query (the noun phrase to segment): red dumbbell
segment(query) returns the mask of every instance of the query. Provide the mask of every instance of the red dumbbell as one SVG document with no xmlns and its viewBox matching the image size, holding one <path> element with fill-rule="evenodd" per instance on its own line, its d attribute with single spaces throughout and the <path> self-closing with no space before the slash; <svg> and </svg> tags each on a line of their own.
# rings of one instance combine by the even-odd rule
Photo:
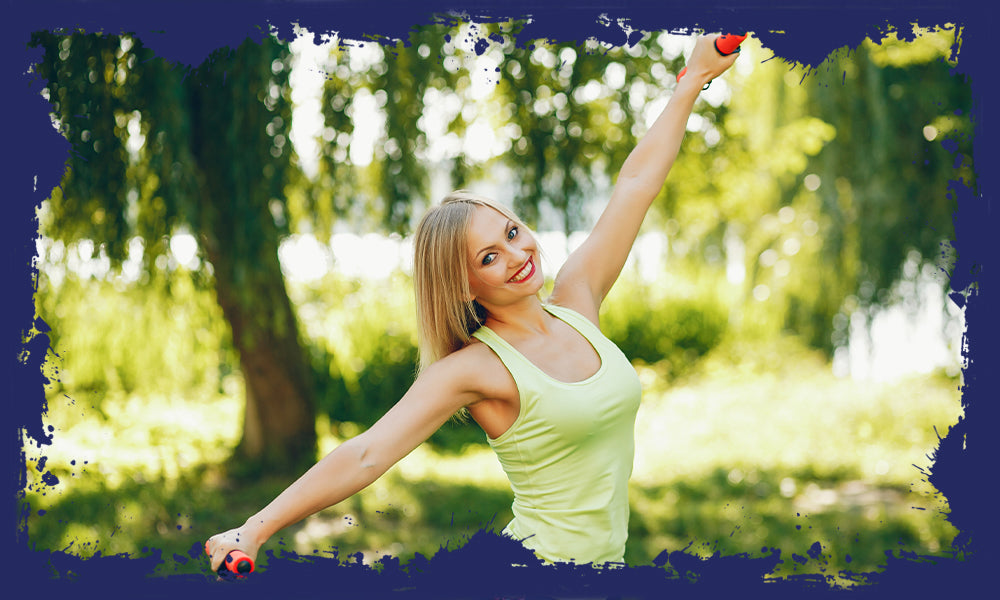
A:
<svg viewBox="0 0 1000 600">
<path fill-rule="evenodd" d="M 217 571 L 219 575 L 224 575 L 227 571 L 239 577 L 241 577 L 248 573 L 253 572 L 255 565 L 253 560 L 247 555 L 239 550 L 234 550 L 229 552 L 219 567 Z M 207 541 L 204 548 L 207 555 L 209 554 Z"/>
<path fill-rule="evenodd" d="M 717 51 L 723 56 L 727 56 L 739 52 L 739 47 L 749 34 L 747 33 L 741 34 L 724 34 L 715 39 L 714 45 Z M 686 74 L 687 67 L 684 67 L 677 76 L 677 82 Z"/>
</svg>

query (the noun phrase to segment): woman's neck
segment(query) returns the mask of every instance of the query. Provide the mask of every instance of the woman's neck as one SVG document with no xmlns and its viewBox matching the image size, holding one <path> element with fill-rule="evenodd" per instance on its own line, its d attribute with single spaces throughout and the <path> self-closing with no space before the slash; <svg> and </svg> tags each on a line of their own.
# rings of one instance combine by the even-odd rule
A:
<svg viewBox="0 0 1000 600">
<path fill-rule="evenodd" d="M 529 296 L 518 303 L 497 307 L 487 307 L 488 315 L 484 325 L 499 333 L 506 333 L 508 337 L 532 337 L 536 335 L 545 335 L 548 331 L 549 316 L 538 296 Z"/>
</svg>

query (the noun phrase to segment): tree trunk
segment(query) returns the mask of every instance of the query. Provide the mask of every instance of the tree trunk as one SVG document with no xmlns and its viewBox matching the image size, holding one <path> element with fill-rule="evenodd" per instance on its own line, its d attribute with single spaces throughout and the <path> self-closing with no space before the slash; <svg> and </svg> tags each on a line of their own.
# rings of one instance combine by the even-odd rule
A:
<svg viewBox="0 0 1000 600">
<path fill-rule="evenodd" d="M 287 100 L 287 71 L 275 72 L 275 61 L 287 60 L 287 47 L 266 38 L 262 43 L 245 42 L 235 53 L 216 55 L 187 78 L 187 104 L 190 117 L 191 183 L 199 199 L 189 218 L 198 230 L 206 256 L 212 264 L 218 301 L 229 324 L 245 381 L 246 401 L 243 435 L 231 464 L 232 473 L 251 477 L 266 472 L 293 476 L 316 460 L 315 410 L 311 376 L 277 254 L 282 234 L 270 208 L 281 201 L 292 169 L 290 147 L 283 152 L 274 139 L 290 134 L 291 104 Z"/>
<path fill-rule="evenodd" d="M 296 473 L 314 462 L 316 457 L 315 407 L 307 361 L 299 339 L 295 315 L 288 297 L 275 248 L 273 252 L 260 253 L 266 259 L 256 265 L 257 272 L 249 289 L 238 287 L 232 276 L 232 259 L 207 252 L 214 266 L 218 301 L 231 327 L 233 342 L 238 354 L 245 382 L 246 406 L 242 438 L 235 452 L 234 474 L 255 475 L 267 472 L 285 474 Z M 253 309 L 249 311 L 245 299 L 253 295 Z"/>
</svg>

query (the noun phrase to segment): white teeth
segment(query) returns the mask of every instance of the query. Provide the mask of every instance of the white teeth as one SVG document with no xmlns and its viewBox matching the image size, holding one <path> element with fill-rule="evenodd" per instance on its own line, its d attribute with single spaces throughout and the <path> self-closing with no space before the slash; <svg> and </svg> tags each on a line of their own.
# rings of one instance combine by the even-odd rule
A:
<svg viewBox="0 0 1000 600">
<path fill-rule="evenodd" d="M 529 260 L 516 275 L 509 280 L 514 283 L 518 283 L 526 279 L 528 275 L 532 272 L 532 264 L 529 258 Z"/>
</svg>

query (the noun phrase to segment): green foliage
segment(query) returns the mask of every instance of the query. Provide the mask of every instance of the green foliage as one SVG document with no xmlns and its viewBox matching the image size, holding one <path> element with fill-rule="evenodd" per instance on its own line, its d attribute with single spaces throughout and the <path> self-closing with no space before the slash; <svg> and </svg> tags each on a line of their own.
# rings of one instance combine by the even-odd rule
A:
<svg viewBox="0 0 1000 600">
<path fill-rule="evenodd" d="M 336 218 L 345 219 L 355 226 L 380 228 L 385 231 L 403 233 L 413 227 L 414 207 L 424 206 L 429 193 L 429 178 L 427 125 L 425 117 L 427 99 L 434 94 L 448 94 L 464 85 L 446 65 L 445 55 L 455 55 L 454 45 L 449 43 L 461 25 L 454 19 L 441 19 L 435 23 L 413 29 L 404 41 L 377 38 L 373 41 L 355 42 L 340 40 L 332 47 L 326 66 L 330 74 L 323 86 L 322 111 L 324 118 L 319 175 L 306 192 L 305 202 L 295 210 L 305 222 L 314 222 L 321 238 L 329 234 Z M 356 135 L 357 97 L 361 92 L 370 94 L 384 119 L 384 127 L 375 136 L 373 161 L 356 164 L 349 148 Z"/>
<path fill-rule="evenodd" d="M 419 126 L 421 117 L 425 111 L 425 93 L 435 84 L 447 84 L 447 72 L 440 57 L 445 40 L 441 26 L 416 28 L 408 39 L 386 47 L 387 59 L 371 81 L 377 100 L 383 106 L 393 107 L 386 111 L 385 135 L 376 146 L 375 162 L 378 166 L 376 200 L 384 206 L 382 223 L 387 230 L 399 233 L 409 230 L 414 214 L 413 207 L 429 195 L 429 174 L 419 157 L 429 145 L 425 133 Z"/>
<path fill-rule="evenodd" d="M 961 410 L 957 382 L 933 377 L 880 385 L 833 378 L 821 355 L 790 339 L 774 344 L 724 343 L 711 352 L 705 366 L 671 382 L 660 365 L 639 366 L 645 389 L 637 430 L 637 459 L 630 492 L 632 510 L 627 560 L 632 565 L 649 565 L 664 549 L 698 555 L 769 554 L 761 548 L 779 548 L 783 562 L 772 576 L 877 572 L 886 562 L 886 552 L 946 553 L 956 531 L 946 520 L 947 504 L 921 476 L 938 437 L 954 424 Z M 220 468 L 240 434 L 232 419 L 218 417 L 240 411 L 239 389 L 227 394 L 111 397 L 105 406 L 106 418 L 65 399 L 55 399 L 46 418 L 57 430 L 44 467 L 39 466 L 40 449 L 28 447 L 27 527 L 30 547 L 82 555 L 128 553 L 142 557 L 145 548 L 163 550 L 162 574 L 208 572 L 199 548 L 207 537 L 241 522 L 280 492 L 298 473 L 237 484 L 220 478 Z M 423 445 L 363 493 L 281 532 L 264 549 L 344 557 L 360 551 L 369 565 L 387 553 L 405 560 L 419 552 L 429 557 L 445 544 L 453 548 L 480 527 L 500 528 L 510 519 L 511 494 L 492 451 L 471 446 L 458 455 Z M 321 455 L 344 440 L 320 422 Z M 55 488 L 41 482 L 42 469 L 60 478 Z M 808 549 L 820 542 L 821 554 L 810 558 Z"/>
<path fill-rule="evenodd" d="M 138 75 L 134 69 L 142 56 L 127 52 L 125 48 L 131 44 L 116 36 L 73 34 L 65 36 L 41 31 L 32 35 L 31 44 L 44 50 L 43 60 L 37 65 L 38 76 L 47 82 L 43 95 L 51 102 L 58 129 L 73 145 L 62 187 L 51 199 L 53 223 L 67 240 L 88 239 L 109 240 L 108 255 L 115 260 L 124 260 L 129 230 L 129 154 L 126 148 L 129 120 L 135 99 L 129 92 Z"/>
<path fill-rule="evenodd" d="M 633 486 L 629 545 L 625 561 L 631 564 L 646 564 L 665 549 L 680 550 L 707 559 L 718 553 L 724 556 L 768 557 L 778 549 L 782 560 L 768 578 L 780 578 L 807 574 L 824 576 L 827 585 L 850 587 L 858 581 L 847 573 L 877 573 L 889 554 L 919 547 L 924 555 L 945 552 L 956 530 L 941 518 L 928 518 L 928 512 L 935 504 L 904 489 L 843 480 L 816 480 L 793 472 L 753 471 L 751 482 L 744 479 L 734 484 L 731 469 L 719 468 L 692 480 L 679 478 L 667 485 Z M 790 498 L 780 492 L 783 481 L 810 481 Z M 830 499 L 836 504 L 803 510 L 807 498 Z M 683 569 L 668 563 L 669 572 L 687 577 Z M 819 552 L 809 552 L 819 543 Z"/>
<path fill-rule="evenodd" d="M 613 47 L 591 41 L 584 43 L 524 39 L 525 20 L 467 24 L 452 18 L 442 18 L 434 23 L 414 28 L 405 40 L 376 40 L 379 44 L 338 42 L 331 51 L 323 98 L 324 127 L 320 174 L 296 211 L 320 215 L 322 235 L 326 235 L 331 216 L 349 217 L 356 224 L 374 215 L 381 227 L 402 233 L 412 225 L 413 207 L 424 203 L 428 192 L 430 129 L 428 111 L 443 111 L 449 141 L 460 142 L 473 124 L 488 126 L 508 151 L 495 158 L 472 157 L 460 149 L 444 157 L 442 166 L 450 172 L 452 187 L 465 187 L 476 178 L 487 178 L 498 169 L 510 172 L 514 183 L 512 205 L 529 223 L 537 224 L 545 211 L 554 212 L 560 221 L 552 224 L 569 232 L 588 225 L 584 209 L 592 197 L 617 171 L 645 127 L 650 104 L 661 99 L 684 62 L 675 38 L 665 34 L 647 35 L 627 47 Z M 370 93 L 386 122 L 376 141 L 373 161 L 366 165 L 354 164 L 348 147 L 354 138 L 357 93 Z M 709 122 L 720 121 L 726 108 L 701 102 L 695 110 Z M 476 84 L 480 79 L 497 85 L 493 93 L 481 98 Z"/>
<path fill-rule="evenodd" d="M 386 412 L 406 392 L 415 377 L 417 362 L 415 315 L 411 279 L 399 271 L 386 280 L 351 280 L 331 274 L 315 282 L 295 284 L 290 291 L 304 322 L 304 333 L 310 353 L 320 411 L 335 423 L 350 422 L 367 428 Z M 602 314 L 602 330 L 632 359 L 668 367 L 672 377 L 680 376 L 720 342 L 727 329 L 727 314 L 714 287 L 684 281 L 679 275 L 670 281 L 643 282 L 635 273 L 626 273 L 606 300 Z M 460 450 L 465 444 L 486 442 L 481 431 L 472 424 L 449 423 L 430 440 L 440 449 Z"/>
<path fill-rule="evenodd" d="M 633 520 L 637 542 L 628 549 L 632 560 L 647 559 L 666 547 L 675 549 L 697 539 L 693 552 L 706 558 L 716 552 L 760 556 L 770 554 L 760 548 L 781 548 L 783 561 L 776 575 L 811 573 L 835 577 L 841 569 L 864 573 L 885 562 L 885 552 L 921 546 L 928 553 L 946 552 L 956 529 L 944 520 L 948 503 L 928 482 L 934 447 L 961 414 L 958 381 L 930 375 L 891 383 L 860 382 L 833 377 L 823 353 L 787 336 L 769 341 L 727 338 L 682 379 L 669 384 L 656 365 L 639 369 L 646 388 L 637 426 L 637 450 Z M 823 556 L 798 563 L 791 555 L 808 558 L 807 550 L 820 541 Z"/>
<path fill-rule="evenodd" d="M 67 352 L 65 371 L 75 389 L 142 391 L 147 371 L 149 385 L 201 386 L 215 369 L 234 369 L 216 319 L 225 316 L 241 357 L 258 345 L 277 349 L 264 363 L 281 362 L 290 380 L 305 382 L 309 366 L 321 411 L 337 420 L 369 424 L 395 402 L 411 380 L 416 356 L 408 288 L 333 281 L 289 302 L 276 254 L 280 241 L 293 230 L 310 231 L 323 241 L 337 225 L 377 224 L 378 229 L 405 232 L 427 196 L 432 167 L 445 166 L 457 187 L 502 172 L 519 211 L 533 224 L 554 213 L 566 231 L 587 225 L 587 212 L 642 133 L 652 107 L 666 98 L 683 60 L 677 38 L 656 32 L 627 47 L 523 39 L 524 21 L 473 24 L 445 18 L 412 31 L 405 40 L 374 40 L 368 63 L 358 43 L 339 40 L 327 63 L 319 175 L 312 182 L 301 176 L 291 144 L 290 57 L 285 44 L 269 36 L 215 52 L 198 69 L 178 69 L 156 57 L 133 36 L 37 32 L 31 42 L 45 51 L 36 73 L 45 80 L 55 122 L 72 145 L 66 176 L 39 216 L 42 234 L 69 243 L 90 240 L 115 269 L 128 258 L 133 239 L 142 239 L 143 285 L 161 280 L 172 234 L 189 231 L 199 241 L 198 273 L 184 281 L 215 289 L 221 313 L 200 296 L 184 319 L 207 340 L 170 345 L 168 333 L 153 334 L 172 353 L 190 352 L 199 369 L 160 368 L 145 354 L 112 349 L 136 347 L 144 341 L 111 321 L 110 306 L 122 311 L 141 304 L 180 312 L 143 291 L 124 289 L 97 310 L 62 291 L 40 290 L 39 315 L 52 323 L 59 344 L 96 353 Z M 763 57 L 766 51 L 752 38 L 745 43 L 742 64 L 712 85 L 732 94 L 702 94 L 683 147 L 649 223 L 668 231 L 671 259 L 665 281 L 650 285 L 622 279 L 601 316 L 608 334 L 636 360 L 670 365 L 670 377 L 680 376 L 724 339 L 773 338 L 787 333 L 828 352 L 847 341 L 842 325 L 854 309 L 870 310 L 891 300 L 892 284 L 905 278 L 907 260 L 947 266 L 954 196 L 948 185 L 972 185 L 970 88 L 951 72 L 959 31 L 943 27 L 905 43 L 893 36 L 835 55 L 813 72 Z M 446 135 L 459 138 L 474 124 L 487 124 L 508 151 L 479 163 L 463 150 L 430 160 L 429 111 L 444 107 Z M 357 100 L 368 93 L 385 118 L 370 165 L 353 164 L 350 150 L 357 131 Z M 480 58 L 496 64 L 493 95 L 475 97 Z M 85 334 L 84 316 L 94 314 L 109 324 L 101 337 Z M 160 331 L 160 316 L 144 316 L 136 325 Z M 300 328 L 310 348 L 306 359 L 297 347 Z M 111 297 L 108 285 L 95 284 L 101 298 Z M 179 302 L 196 297 L 177 288 Z"/>
<path fill-rule="evenodd" d="M 275 39 L 265 36 L 260 43 L 246 42 L 236 49 L 218 49 L 198 69 L 182 70 L 156 57 L 137 38 L 96 34 L 36 32 L 31 43 L 45 50 L 37 72 L 46 82 L 45 94 L 53 105 L 53 117 L 72 146 L 63 183 L 49 200 L 48 220 L 43 225 L 46 234 L 69 243 L 88 238 L 104 248 L 114 267 L 127 258 L 127 244 L 136 234 L 143 240 L 147 267 L 168 250 L 163 240 L 184 223 L 203 239 L 199 241 L 238 256 L 257 256 L 265 248 L 260 239 L 276 239 L 282 226 L 272 215 L 271 203 L 282 199 L 291 153 L 287 141 L 291 120 L 287 79 L 289 70 L 287 49 Z"/>
<path fill-rule="evenodd" d="M 405 276 L 398 274 L 389 280 L 350 280 L 329 276 L 306 288 L 297 290 L 296 295 L 304 309 L 322 314 L 322 318 L 311 325 L 309 332 L 320 389 L 319 408 L 336 421 L 355 421 L 370 425 L 397 401 L 413 381 L 417 358 L 414 307 Z"/>
<path fill-rule="evenodd" d="M 502 28 L 497 38 L 502 41 L 498 50 L 501 76 L 497 89 L 499 108 L 511 133 L 510 150 L 502 158 L 503 164 L 513 172 L 518 185 L 512 205 L 528 223 L 538 223 L 544 207 L 553 208 L 562 221 L 557 224 L 567 233 L 589 226 L 585 209 L 604 182 L 614 177 L 645 128 L 646 111 L 649 105 L 664 96 L 663 91 L 682 66 L 683 58 L 677 53 L 668 51 L 668 35 L 645 36 L 635 44 L 627 47 L 612 47 L 591 41 L 585 43 L 517 40 L 517 36 L 524 23 L 517 22 Z M 713 108 L 701 103 L 698 112 L 711 112 Z"/>
<path fill-rule="evenodd" d="M 37 311 L 51 327 L 53 386 L 46 391 L 49 398 L 64 394 L 100 410 L 106 397 L 121 395 L 198 394 L 219 389 L 225 376 L 234 370 L 236 361 L 228 329 L 212 293 L 197 285 L 191 273 L 181 270 L 171 274 L 169 280 L 142 287 L 99 278 L 82 278 L 70 272 L 58 283 L 43 275 L 36 297 Z M 64 264 L 50 266 L 66 271 Z"/>
<path fill-rule="evenodd" d="M 305 336 L 310 354 L 319 413 L 333 421 L 335 430 L 355 431 L 357 427 L 368 428 L 399 400 L 413 382 L 418 364 L 415 313 L 411 278 L 398 272 L 386 280 L 352 280 L 331 274 L 314 282 L 294 286 L 291 291 L 301 314 L 316 316 L 305 321 Z M 430 442 L 441 450 L 458 451 L 466 444 L 484 442 L 481 430 L 466 423 L 450 422 L 432 436 Z"/>
<path fill-rule="evenodd" d="M 744 42 L 741 60 L 753 61 L 752 68 L 734 69 L 726 81 L 733 91 L 721 120 L 688 133 L 659 203 L 665 221 L 677 231 L 670 243 L 677 254 L 708 258 L 722 250 L 727 260 L 742 263 L 742 293 L 733 306 L 735 322 L 751 336 L 790 332 L 829 353 L 847 339 L 835 326 L 835 318 L 849 317 L 855 309 L 873 310 L 890 302 L 893 284 L 901 279 L 912 251 L 922 263 L 950 270 L 948 244 L 953 235 L 954 184 L 974 185 L 971 156 L 971 95 L 967 83 L 952 73 L 957 31 L 951 26 L 921 33 L 905 44 L 893 34 L 877 44 L 867 41 L 858 48 L 839 51 L 813 71 L 777 60 L 764 60 L 766 52 L 753 37 Z"/>
<path fill-rule="evenodd" d="M 650 363 L 660 363 L 672 377 L 679 377 L 719 343 L 728 328 L 728 316 L 719 298 L 711 287 L 692 285 L 683 290 L 673 281 L 644 282 L 634 273 L 626 272 L 616 284 L 602 306 L 601 317 L 601 329 L 630 359 Z"/>
<path fill-rule="evenodd" d="M 53 105 L 53 117 L 73 147 L 63 182 L 47 202 L 46 220 L 40 224 L 45 235 L 70 243 L 85 239 L 94 241 L 116 268 L 127 258 L 127 246 L 136 235 L 143 241 L 143 266 L 150 271 L 158 258 L 168 253 L 169 236 L 185 230 L 196 234 L 202 254 L 211 261 L 202 263 L 253 318 L 279 333 L 287 327 L 282 298 L 275 285 L 278 239 L 288 230 L 283 208 L 284 188 L 291 175 L 289 62 L 287 47 L 267 35 L 258 43 L 248 40 L 236 49 L 218 49 L 196 69 L 180 69 L 156 57 L 136 37 L 93 34 L 37 32 L 31 42 L 45 51 L 37 72 L 46 82 L 45 94 Z"/>
<path fill-rule="evenodd" d="M 948 245 L 954 237 L 953 215 L 958 208 L 953 185 L 976 186 L 972 165 L 971 91 L 968 83 L 952 72 L 959 41 L 957 27 L 949 26 L 921 32 L 912 43 L 900 43 L 894 34 L 878 44 L 868 41 L 850 53 L 838 52 L 810 78 L 810 100 L 805 109 L 837 128 L 837 143 L 827 146 L 809 165 L 824 183 L 815 191 L 825 217 L 823 258 L 842 271 L 853 305 L 865 308 L 887 304 L 893 284 L 902 278 L 908 254 L 916 252 L 921 262 L 950 271 Z"/>
<path fill-rule="evenodd" d="M 53 109 L 52 118 L 72 146 L 64 179 L 47 201 L 40 225 L 42 235 L 67 243 L 92 243 L 117 271 L 128 258 L 133 241 L 140 241 L 142 280 L 159 279 L 174 235 L 187 232 L 197 240 L 197 282 L 214 286 L 215 297 L 230 328 L 232 339 L 245 368 L 251 403 L 247 414 L 256 418 L 259 408 L 271 418 L 252 420 L 242 450 L 246 462 L 279 463 L 312 455 L 313 417 L 305 362 L 297 337 L 297 325 L 285 289 L 277 253 L 280 240 L 289 232 L 285 199 L 285 186 L 298 180 L 289 139 L 291 118 L 289 54 L 286 45 L 266 34 L 257 42 L 248 39 L 236 48 L 217 49 L 195 69 L 182 69 L 156 57 L 132 35 L 108 36 L 81 32 L 36 32 L 30 42 L 44 51 L 37 70 Z"/>
</svg>

